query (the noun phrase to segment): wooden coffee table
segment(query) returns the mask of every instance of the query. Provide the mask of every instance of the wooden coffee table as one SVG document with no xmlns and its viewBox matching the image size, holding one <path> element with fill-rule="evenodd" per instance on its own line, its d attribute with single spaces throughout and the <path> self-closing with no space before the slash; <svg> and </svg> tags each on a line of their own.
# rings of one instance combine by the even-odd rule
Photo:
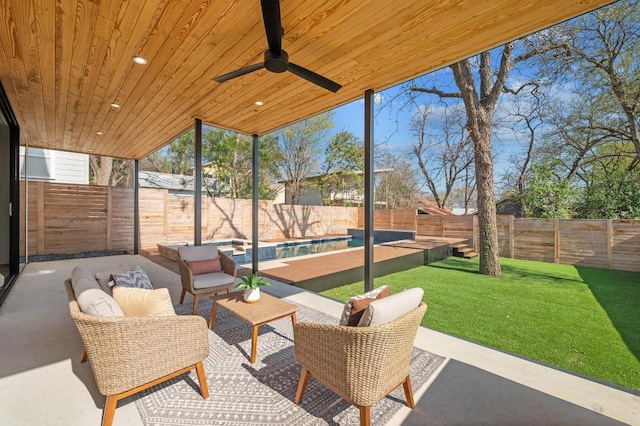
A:
<svg viewBox="0 0 640 426">
<path fill-rule="evenodd" d="M 296 325 L 296 313 L 300 307 L 271 296 L 262 292 L 259 301 L 252 303 L 247 303 L 243 301 L 243 290 L 230 293 L 221 295 L 210 296 L 213 303 L 209 326 L 212 331 L 214 328 L 216 315 L 218 306 L 222 306 L 236 316 L 248 323 L 252 326 L 252 336 L 251 363 L 255 363 L 256 359 L 258 332 L 260 326 L 283 318 L 290 317 L 293 325 Z"/>
</svg>

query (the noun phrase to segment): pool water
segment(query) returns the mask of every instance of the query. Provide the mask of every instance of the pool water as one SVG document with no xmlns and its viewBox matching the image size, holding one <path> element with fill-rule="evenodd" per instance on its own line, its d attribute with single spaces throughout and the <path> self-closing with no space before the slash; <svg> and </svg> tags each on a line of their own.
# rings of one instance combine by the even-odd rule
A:
<svg viewBox="0 0 640 426">
<path fill-rule="evenodd" d="M 344 238 L 342 239 L 318 241 L 314 241 L 306 243 L 296 244 L 289 244 L 276 247 L 276 259 L 280 259 L 301 256 L 311 254 L 320 253 L 345 249 L 353 247 L 358 247 L 363 245 L 363 240 L 359 239 Z"/>
</svg>

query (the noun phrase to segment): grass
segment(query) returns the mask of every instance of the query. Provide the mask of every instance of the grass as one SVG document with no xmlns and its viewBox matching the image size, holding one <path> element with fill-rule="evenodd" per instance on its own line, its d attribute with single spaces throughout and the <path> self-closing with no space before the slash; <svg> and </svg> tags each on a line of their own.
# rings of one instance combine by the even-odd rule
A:
<svg viewBox="0 0 640 426">
<path fill-rule="evenodd" d="M 494 278 L 478 274 L 478 260 L 450 258 L 430 265 L 376 278 L 375 287 L 388 283 L 394 293 L 417 285 L 425 290 L 424 300 L 429 307 L 421 325 L 455 336 L 636 390 L 640 388 L 640 273 L 607 270 L 502 258 L 502 277 Z M 352 296 L 363 292 L 363 283 L 359 282 L 323 292 L 326 296 L 343 301 Z"/>
</svg>

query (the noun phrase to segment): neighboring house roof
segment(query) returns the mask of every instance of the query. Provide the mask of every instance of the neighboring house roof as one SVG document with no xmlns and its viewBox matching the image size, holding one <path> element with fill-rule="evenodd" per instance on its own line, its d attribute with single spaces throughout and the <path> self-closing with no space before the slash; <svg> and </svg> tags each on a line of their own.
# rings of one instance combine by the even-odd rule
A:
<svg viewBox="0 0 640 426">
<path fill-rule="evenodd" d="M 182 175 L 145 171 L 139 171 L 138 178 L 139 186 L 145 188 L 156 188 L 190 192 L 194 192 L 194 176 Z M 207 182 L 211 183 L 211 179 L 207 180 L 203 179 L 203 185 L 202 190 L 206 193 L 206 184 Z"/>
<path fill-rule="evenodd" d="M 518 201 L 514 195 L 511 194 L 506 196 L 500 200 L 496 202 L 496 211 L 498 215 L 512 215 L 517 218 L 523 217 L 522 209 L 522 205 L 520 201 Z"/>
<path fill-rule="evenodd" d="M 418 205 L 417 209 L 421 211 L 426 214 L 437 216 L 450 216 L 455 214 L 451 211 L 446 209 L 440 208 L 436 202 L 432 200 L 422 199 L 418 199 Z"/>
</svg>

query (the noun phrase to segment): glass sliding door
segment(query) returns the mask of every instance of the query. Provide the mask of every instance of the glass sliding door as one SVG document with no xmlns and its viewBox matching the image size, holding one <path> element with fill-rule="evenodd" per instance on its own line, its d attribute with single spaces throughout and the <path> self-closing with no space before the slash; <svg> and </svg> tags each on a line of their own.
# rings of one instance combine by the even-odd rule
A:
<svg viewBox="0 0 640 426">
<path fill-rule="evenodd" d="M 3 276 L 0 288 L 0 304 L 4 301 L 20 270 L 20 252 L 21 240 L 26 236 L 20 235 L 21 205 L 24 201 L 20 194 L 19 169 L 19 140 L 20 136 L 18 124 L 3 87 L 0 82 L 0 272 Z"/>
</svg>

